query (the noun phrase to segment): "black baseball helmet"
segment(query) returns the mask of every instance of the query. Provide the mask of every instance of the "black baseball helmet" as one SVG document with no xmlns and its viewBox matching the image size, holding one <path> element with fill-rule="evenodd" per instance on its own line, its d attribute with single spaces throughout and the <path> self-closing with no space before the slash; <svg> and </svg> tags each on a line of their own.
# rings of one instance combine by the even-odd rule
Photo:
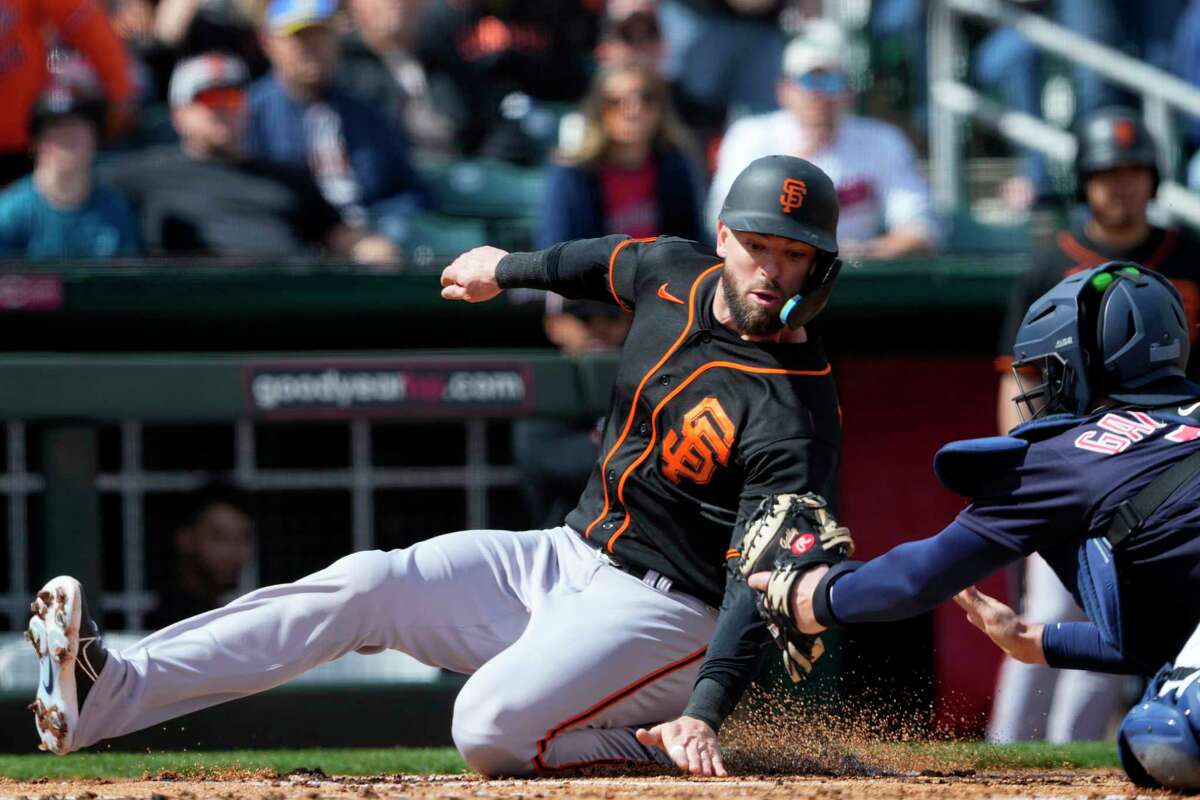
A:
<svg viewBox="0 0 1200 800">
<path fill-rule="evenodd" d="M 1157 153 L 1155 142 L 1136 111 L 1130 108 L 1114 106 L 1097 110 L 1085 116 L 1076 126 L 1077 148 L 1075 162 L 1076 183 L 1082 200 L 1087 176 L 1096 172 L 1128 166 L 1146 167 L 1153 171 L 1156 187 L 1158 180 Z"/>
<path fill-rule="evenodd" d="M 816 316 L 825 307 L 841 266 L 838 259 L 837 228 L 839 209 L 837 193 L 832 181 L 820 168 L 801 158 L 783 155 L 771 155 L 752 161 L 735 179 L 725 199 L 718 219 L 731 229 L 784 237 L 809 244 L 820 252 L 802 292 L 785 303 L 781 311 L 781 320 L 791 328 L 798 327 Z"/>
<path fill-rule="evenodd" d="M 30 138 L 35 141 L 43 129 L 52 121 L 68 117 L 81 117 L 91 122 L 95 126 L 98 137 L 103 133 L 106 113 L 106 104 L 102 95 L 88 87 L 65 81 L 54 81 L 39 95 L 31 111 L 29 121 Z"/>
</svg>

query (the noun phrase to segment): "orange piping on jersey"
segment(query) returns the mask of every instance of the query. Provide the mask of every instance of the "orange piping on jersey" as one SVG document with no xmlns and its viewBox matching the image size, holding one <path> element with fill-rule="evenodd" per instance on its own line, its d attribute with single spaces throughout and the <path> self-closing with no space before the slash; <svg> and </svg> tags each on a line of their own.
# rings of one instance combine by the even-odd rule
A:
<svg viewBox="0 0 1200 800">
<path fill-rule="evenodd" d="M 653 410 L 651 416 L 651 439 L 643 453 L 628 466 L 618 482 L 617 495 L 618 500 L 625 508 L 625 517 L 621 525 L 608 541 L 605 548 L 612 553 L 615 541 L 627 530 L 631 522 L 631 514 L 624 500 L 624 487 L 630 475 L 653 451 L 657 441 L 657 432 L 656 419 L 662 408 L 699 376 L 711 369 L 718 368 L 727 368 L 757 374 L 795 375 L 800 376 L 823 376 L 831 374 L 831 366 L 827 364 L 822 370 L 790 370 L 779 368 L 754 367 L 734 362 L 714 361 L 702 365 L 694 371 L 660 402 Z"/>
<path fill-rule="evenodd" d="M 708 275 L 722 266 L 722 262 L 712 266 L 703 272 L 694 280 L 689 293 L 689 309 L 687 321 L 681 333 L 677 339 L 654 366 L 643 376 L 634 393 L 628 417 L 622 432 L 602 463 L 601 480 L 604 502 L 601 514 L 590 523 L 585 530 L 585 538 L 589 538 L 593 529 L 608 514 L 610 507 L 610 500 L 608 491 L 607 470 L 610 461 L 628 436 L 637 410 L 637 402 L 644 387 L 652 375 L 662 366 L 684 341 L 693 323 L 695 312 L 695 298 L 699 284 Z"/>
<path fill-rule="evenodd" d="M 1094 267 L 1111 260 L 1085 247 L 1068 231 L 1064 230 L 1059 232 L 1056 237 L 1056 242 L 1061 250 L 1070 258 L 1083 268 Z"/>
<path fill-rule="evenodd" d="M 648 238 L 626 239 L 617 244 L 610 255 L 608 274 L 608 281 L 611 294 L 619 307 L 626 312 L 631 312 L 632 310 L 622 302 L 615 288 L 613 272 L 614 272 L 616 259 L 620 251 L 626 246 L 632 243 L 641 243 L 652 242 L 658 237 L 646 237 Z"/>
<path fill-rule="evenodd" d="M 546 747 L 551 740 L 566 730 L 580 724 L 597 715 L 607 708 L 635 693 L 655 681 L 689 665 L 702 658 L 708 650 L 706 646 L 645 676 L 606 697 L 591 707 L 552 728 L 547 735 L 537 742 L 537 751 L 533 761 L 534 767 L 540 771 L 556 771 L 584 765 L 610 762 L 622 763 L 625 759 L 603 759 L 599 761 L 587 761 L 554 767 L 547 765 L 543 758 Z"/>
<path fill-rule="evenodd" d="M 735 549 L 731 549 L 726 552 L 725 559 L 727 560 L 740 557 L 742 555 L 741 552 Z"/>
<path fill-rule="evenodd" d="M 1166 231 L 1163 240 L 1155 252 L 1142 264 L 1147 268 L 1157 271 L 1162 262 L 1174 252 L 1178 236 L 1178 229 L 1171 228 Z"/>
</svg>

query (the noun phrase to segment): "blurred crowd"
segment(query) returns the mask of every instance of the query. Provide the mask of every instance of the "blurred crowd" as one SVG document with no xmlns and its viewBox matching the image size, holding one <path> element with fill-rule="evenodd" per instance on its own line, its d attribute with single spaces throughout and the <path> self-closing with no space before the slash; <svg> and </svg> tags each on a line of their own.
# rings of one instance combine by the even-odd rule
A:
<svg viewBox="0 0 1200 800">
<path fill-rule="evenodd" d="M 927 191 L 906 133 L 888 123 L 857 116 L 848 32 L 820 17 L 822 2 L 808 0 L 346 0 L 183 0 L 4 0 L 0 7 L 0 77 L 6 89 L 0 124 L 0 254 L 8 258 L 229 257 L 268 260 L 320 255 L 367 264 L 399 266 L 415 229 L 436 227 L 444 204 L 447 165 L 470 163 L 533 171 L 540 195 L 510 244 L 528 246 L 612 232 L 711 238 L 720 193 L 740 167 L 763 152 L 789 148 L 822 164 L 838 181 L 846 214 L 843 240 L 849 252 L 885 256 L 927 250 L 936 244 Z M 486 177 L 460 189 L 460 193 L 487 192 Z"/>
<path fill-rule="evenodd" d="M 432 229 L 441 251 L 478 244 L 495 230 L 443 221 L 448 181 L 459 195 L 491 191 L 487 175 L 447 176 L 446 167 L 469 162 L 484 172 L 506 165 L 536 175 L 537 197 L 501 245 L 527 247 L 612 232 L 710 238 L 723 193 L 740 168 L 761 154 L 783 151 L 811 159 L 834 178 L 842 205 L 841 246 L 849 256 L 887 258 L 934 251 L 942 242 L 919 161 L 928 124 L 926 0 L 876 0 L 854 21 L 823 0 L 4 0 L 2 0 L 0 0 L 0 75 L 6 99 L 0 111 L 0 256 L 10 258 L 211 257 L 271 260 L 320 256 L 397 268 Z M 1200 84 L 1200 1 L 1013 0 L 1088 36 Z M 977 31 L 970 79 L 1040 118 L 1049 65 L 1014 28 Z M 1028 152 L 1023 170 L 1003 188 L 1004 199 L 1020 211 L 1055 195 L 1044 158 Z M 1086 69 L 1074 68 L 1074 116 L 1135 99 Z M 1189 153 L 1200 147 L 1200 120 L 1179 120 Z"/>
</svg>

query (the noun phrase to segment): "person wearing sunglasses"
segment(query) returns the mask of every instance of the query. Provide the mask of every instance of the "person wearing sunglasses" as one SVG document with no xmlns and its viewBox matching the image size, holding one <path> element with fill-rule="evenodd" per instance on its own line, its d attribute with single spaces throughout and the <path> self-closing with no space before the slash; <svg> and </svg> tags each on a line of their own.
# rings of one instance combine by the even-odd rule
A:
<svg viewBox="0 0 1200 800">
<path fill-rule="evenodd" d="M 274 258 L 323 252 L 356 262 L 393 266 L 397 257 L 389 240 L 364 228 L 348 226 L 305 171 L 247 158 L 244 142 L 247 119 L 247 68 L 239 58 L 211 52 L 185 60 L 176 67 L 168 88 L 172 122 L 181 142 L 138 152 L 106 164 L 101 174 L 133 198 L 139 209 L 147 245 L 150 252 L 182 255 Z"/>
<path fill-rule="evenodd" d="M 622 233 L 638 238 L 663 234 L 696 240 L 700 231 L 698 202 L 693 175 L 686 156 L 690 139 L 668 105 L 666 84 L 648 68 L 632 62 L 604 70 L 598 75 L 583 105 L 583 130 L 576 147 L 561 153 L 549 169 L 534 238 L 537 247 L 548 247 L 561 241 Z"/>
<path fill-rule="evenodd" d="M 849 113 L 854 98 L 847 56 L 849 43 L 837 24 L 815 19 L 787 46 L 782 60 L 783 76 L 776 86 L 780 110 L 737 120 L 727 131 L 720 148 L 706 212 L 706 224 L 714 226 L 721 200 L 736 174 L 754 159 L 775 152 L 803 157 L 820 166 L 835 182 L 842 211 L 839 233 L 844 255 L 871 258 L 895 258 L 929 251 L 935 247 L 935 229 L 926 181 L 917 173 L 915 152 L 901 131 L 890 124 Z"/>
</svg>

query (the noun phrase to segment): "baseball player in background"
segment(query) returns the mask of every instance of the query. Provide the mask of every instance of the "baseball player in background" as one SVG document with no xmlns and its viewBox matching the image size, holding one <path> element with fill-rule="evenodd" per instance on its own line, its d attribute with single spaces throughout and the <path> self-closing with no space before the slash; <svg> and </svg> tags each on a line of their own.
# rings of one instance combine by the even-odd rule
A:
<svg viewBox="0 0 1200 800">
<path fill-rule="evenodd" d="M 165 628 L 122 652 L 104 650 L 75 579 L 56 577 L 37 596 L 29 630 L 42 675 L 34 710 L 43 746 L 64 754 L 186 713 L 265 690 L 351 651 L 402 650 L 424 663 L 470 675 L 455 703 L 451 735 L 468 765 L 487 776 L 544 774 L 589 765 L 639 762 L 675 765 L 700 775 L 725 775 L 716 733 L 759 668 L 769 634 L 756 609 L 756 594 L 726 568 L 746 520 L 772 492 L 830 492 L 838 461 L 840 429 L 834 382 L 821 343 L 803 326 L 823 308 L 837 276 L 837 197 L 826 174 L 798 157 L 772 156 L 751 163 L 732 185 L 723 209 L 716 248 L 674 238 L 632 240 L 621 236 L 569 242 L 530 254 L 480 247 L 457 258 L 441 275 L 444 299 L 482 303 L 515 286 L 551 290 L 568 297 L 603 300 L 634 316 L 622 353 L 599 459 L 579 503 L 559 528 L 523 532 L 467 531 L 438 536 L 402 550 L 355 553 L 298 582 L 259 589 L 227 605 Z M 787 650 L 803 669 L 820 651 Z"/>
<path fill-rule="evenodd" d="M 953 595 L 972 621 L 1004 651 L 1020 661 L 1062 668 L 1154 676 L 1143 699 L 1126 715 L 1117 739 L 1124 770 L 1138 785 L 1200 790 L 1200 537 L 1200 386 L 1185 379 L 1190 329 L 1179 292 L 1160 274 L 1126 262 L 1111 262 L 1066 278 L 1031 305 L 1015 335 L 1014 378 L 1022 386 L 1021 368 L 1033 368 L 1040 378 L 1017 397 L 1030 420 L 1004 436 L 950 443 L 936 454 L 934 465 L 941 482 L 972 501 L 943 531 L 929 538 L 904 544 L 865 564 L 849 561 L 786 575 L 784 567 L 749 578 L 754 587 L 767 589 L 767 606 L 786 609 L 798 630 L 811 635 L 838 625 L 899 619 L 924 613 Z M 1087 621 L 1040 624 L 1026 623 L 1004 604 L 973 589 L 972 583 L 1035 551 L 1043 557 L 1087 614 Z"/>
</svg>

